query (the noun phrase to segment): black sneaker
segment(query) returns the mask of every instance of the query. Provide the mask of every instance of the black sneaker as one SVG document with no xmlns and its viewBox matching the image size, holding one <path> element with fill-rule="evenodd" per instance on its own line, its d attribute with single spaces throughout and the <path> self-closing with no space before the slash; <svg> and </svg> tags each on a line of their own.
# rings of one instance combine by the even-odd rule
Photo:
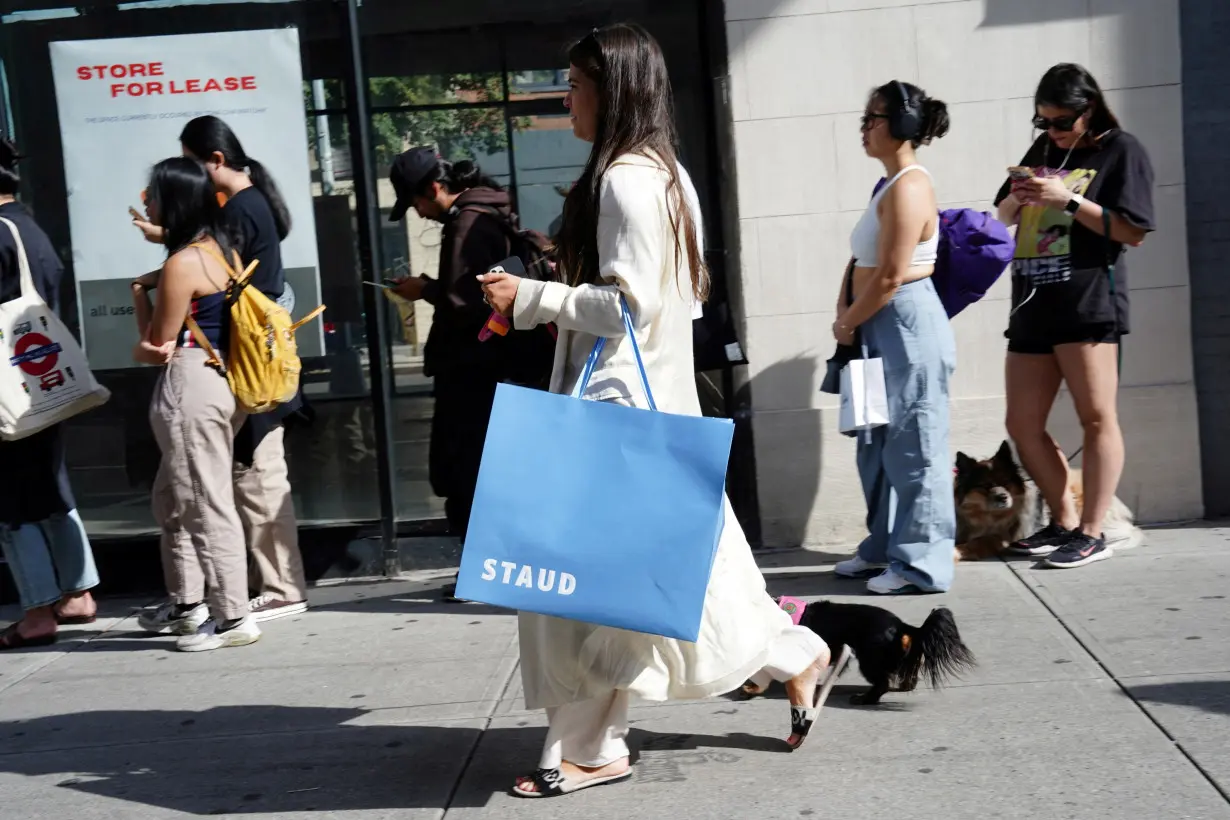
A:
<svg viewBox="0 0 1230 820">
<path fill-rule="evenodd" d="M 1077 531 L 1070 533 L 1069 540 L 1042 560 L 1042 564 L 1054 568 L 1075 568 L 1106 559 L 1112 556 L 1113 551 L 1106 546 L 1104 537 L 1096 538 Z"/>
<path fill-rule="evenodd" d="M 1072 535 L 1071 531 L 1065 529 L 1055 522 L 1051 522 L 1043 529 L 1027 537 L 1014 542 L 1008 546 L 1007 551 L 1015 554 L 1032 556 L 1049 554 L 1054 551 L 1068 541 Z"/>
</svg>

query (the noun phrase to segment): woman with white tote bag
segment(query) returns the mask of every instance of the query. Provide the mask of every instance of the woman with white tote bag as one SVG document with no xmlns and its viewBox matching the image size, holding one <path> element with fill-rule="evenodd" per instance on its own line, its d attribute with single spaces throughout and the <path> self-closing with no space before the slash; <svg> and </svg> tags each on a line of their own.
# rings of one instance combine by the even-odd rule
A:
<svg viewBox="0 0 1230 820">
<path fill-rule="evenodd" d="M 68 482 L 60 426 L 55 424 L 15 440 L 0 440 L 0 514 L 0 545 L 18 590 L 25 617 L 0 633 L 0 650 L 49 645 L 56 640 L 58 625 L 91 623 L 96 617 L 96 606 L 89 591 L 99 583 L 93 555 Z M 21 301 L 41 300 L 54 317 L 63 267 L 49 240 L 15 196 L 20 180 L 16 167 L 19 154 L 11 142 L 0 139 L 0 219 L 8 221 L 0 224 L 0 307 L 20 307 Z M 50 356 L 29 362 L 38 369 Z M 23 293 L 23 279 L 36 293 Z"/>
</svg>

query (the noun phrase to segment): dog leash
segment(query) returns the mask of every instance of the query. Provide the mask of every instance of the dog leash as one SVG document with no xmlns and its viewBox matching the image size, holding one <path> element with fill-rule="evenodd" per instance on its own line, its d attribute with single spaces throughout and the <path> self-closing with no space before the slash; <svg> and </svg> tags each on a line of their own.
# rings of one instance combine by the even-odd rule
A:
<svg viewBox="0 0 1230 820">
<path fill-rule="evenodd" d="M 1107 258 L 1106 265 L 1109 282 L 1110 297 L 1117 348 L 1117 381 L 1121 380 L 1123 357 L 1122 340 L 1119 333 L 1115 272 L 1115 264 L 1111 252 L 1111 216 L 1108 208 L 1102 207 L 1102 217 L 1104 232 L 1107 248 Z M 1069 465 L 1083 450 L 1083 444 L 1067 457 Z"/>
</svg>

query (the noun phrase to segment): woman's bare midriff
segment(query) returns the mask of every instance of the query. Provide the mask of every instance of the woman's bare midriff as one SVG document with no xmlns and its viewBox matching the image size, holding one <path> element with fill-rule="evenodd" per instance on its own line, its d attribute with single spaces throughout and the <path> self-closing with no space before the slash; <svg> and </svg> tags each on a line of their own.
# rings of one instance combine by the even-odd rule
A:
<svg viewBox="0 0 1230 820">
<path fill-rule="evenodd" d="M 853 285 L 855 297 L 859 297 L 878 268 L 856 266 L 853 271 Z M 909 269 L 904 278 L 902 284 L 908 284 L 931 276 L 934 271 L 934 265 L 920 265 Z"/>
</svg>

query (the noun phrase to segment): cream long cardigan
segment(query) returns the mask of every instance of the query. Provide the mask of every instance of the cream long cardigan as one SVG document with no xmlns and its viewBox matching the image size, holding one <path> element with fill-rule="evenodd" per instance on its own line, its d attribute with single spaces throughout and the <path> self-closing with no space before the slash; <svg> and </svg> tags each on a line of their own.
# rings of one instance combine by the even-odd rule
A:
<svg viewBox="0 0 1230 820">
<path fill-rule="evenodd" d="M 554 321 L 560 330 L 550 388 L 555 393 L 570 393 L 598 336 L 609 338 L 584 398 L 648 407 L 622 321 L 618 295 L 627 296 L 651 388 L 661 412 L 701 416 L 693 366 L 692 323 L 693 308 L 688 265 L 677 265 L 666 202 L 667 173 L 656 159 L 636 154 L 620 157 L 602 179 L 598 239 L 601 284 L 577 286 L 521 280 L 514 307 L 514 324 L 519 330 Z M 524 697 L 528 708 L 544 708 L 597 697 L 618 689 L 646 701 L 701 698 L 733 690 L 764 666 L 770 645 L 792 622 L 767 594 L 763 577 L 727 499 L 725 523 L 707 592 L 698 641 L 694 643 L 522 612 L 518 619 Z M 685 174 L 688 203 L 700 225 L 696 194 Z M 619 504 L 615 491 L 604 503 Z"/>
</svg>

